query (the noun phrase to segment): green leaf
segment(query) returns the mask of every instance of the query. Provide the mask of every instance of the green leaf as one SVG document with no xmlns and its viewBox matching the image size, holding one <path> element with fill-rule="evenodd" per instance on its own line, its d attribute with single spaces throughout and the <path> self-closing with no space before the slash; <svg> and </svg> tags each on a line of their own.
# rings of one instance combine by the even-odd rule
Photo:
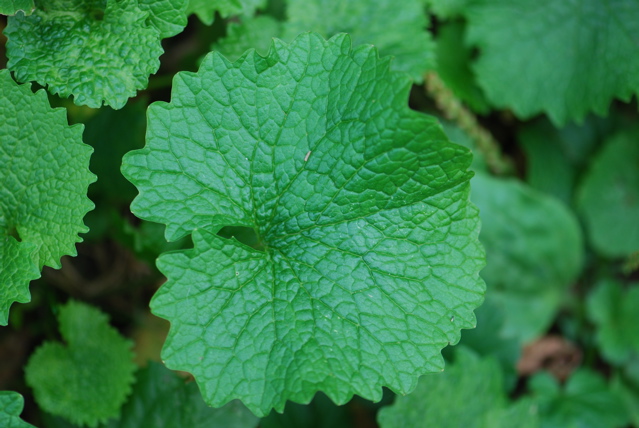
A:
<svg viewBox="0 0 639 428">
<path fill-rule="evenodd" d="M 564 294 L 581 270 L 582 262 L 582 237 L 578 222 L 572 213 L 556 199 L 538 192 L 516 180 L 500 180 L 478 172 L 472 181 L 472 200 L 480 209 L 482 224 L 480 239 L 486 248 L 487 266 L 481 273 L 488 286 L 488 297 L 504 310 L 506 321 L 503 333 L 505 337 L 513 337 L 525 342 L 533 339 L 546 330 L 554 319 Z"/>
<path fill-rule="evenodd" d="M 426 375 L 421 378 L 415 391 L 404 397 L 397 397 L 393 405 L 382 408 L 378 415 L 378 421 L 381 428 L 426 427 L 451 428 L 463 427 L 474 428 L 534 428 L 539 426 L 534 404 L 529 400 L 523 400 L 515 404 L 508 403 L 499 364 L 492 358 L 481 358 L 464 347 L 455 349 L 455 360 L 443 373 Z"/>
<path fill-rule="evenodd" d="M 611 280 L 603 280 L 588 297 L 587 303 L 588 315 L 591 320 L 597 326 L 596 339 L 600 351 L 608 361 L 620 365 L 631 359 L 632 355 L 639 356 L 639 313 L 637 309 L 639 305 L 639 285 L 635 284 L 624 291 L 619 284 Z"/>
<path fill-rule="evenodd" d="M 82 143 L 82 126 L 68 126 L 65 111 L 61 109 L 51 109 L 44 91 L 33 93 L 27 85 L 18 85 L 12 80 L 8 70 L 0 70 L 0 166 L 0 281 L 0 325 L 7 325 L 9 307 L 14 300 L 22 303 L 30 301 L 28 286 L 30 281 L 39 277 L 39 272 L 44 265 L 59 268 L 62 255 L 76 255 L 75 243 L 82 241 L 77 234 L 87 231 L 81 219 L 94 206 L 87 197 L 87 187 L 95 179 L 88 169 L 91 148 Z"/>
<path fill-rule="evenodd" d="M 448 88 L 462 101 L 467 104 L 474 111 L 481 114 L 487 113 L 490 108 L 481 89 L 477 86 L 476 79 L 471 67 L 472 50 L 465 45 L 464 40 L 465 26 L 462 22 L 454 21 L 444 23 L 439 26 L 437 32 L 436 46 L 437 72 Z"/>
<path fill-rule="evenodd" d="M 178 427 L 199 428 L 221 427 L 228 428 L 248 428 L 258 426 L 259 419 L 252 414 L 238 401 L 234 401 L 219 409 L 213 409 L 205 404 L 195 383 L 187 383 L 179 376 L 162 365 L 151 361 L 149 366 L 138 373 L 132 396 L 122 409 L 120 420 L 108 424 L 114 428 L 138 428 L 142 427 L 163 428 L 174 428 Z"/>
<path fill-rule="evenodd" d="M 165 226 L 161 224 L 145 221 L 141 221 L 135 226 L 131 225 L 127 220 L 120 217 L 115 217 L 114 221 L 121 232 L 115 236 L 135 253 L 140 260 L 146 261 L 151 265 L 153 265 L 158 256 L 164 252 L 190 247 L 188 237 L 172 242 L 167 242 L 164 238 Z"/>
<path fill-rule="evenodd" d="M 99 108 L 103 103 L 117 109 L 122 108 L 130 96 L 134 96 L 137 90 L 146 88 L 149 75 L 156 72 L 159 67 L 159 57 L 163 52 L 160 42 L 159 30 L 147 22 L 148 14 L 138 6 L 137 0 L 97 0 L 91 3 L 74 2 L 70 5 L 60 0 L 48 0 L 30 16 L 9 17 L 7 26 L 4 32 L 8 38 L 7 47 L 8 67 L 19 81 L 36 81 L 64 98 L 73 95 L 75 104 Z"/>
<path fill-rule="evenodd" d="M 224 18 L 235 15 L 241 15 L 250 16 L 254 14 L 256 9 L 266 6 L 266 0 L 189 0 L 187 11 L 188 15 L 195 13 L 203 23 L 210 25 L 213 23 L 216 10 Z"/>
<path fill-rule="evenodd" d="M 639 93 L 639 2 L 632 0 L 583 0 L 567 1 L 545 0 L 475 0 L 462 10 L 469 22 L 468 39 L 479 47 L 481 52 L 475 67 L 479 83 L 490 100 L 498 106 L 512 108 L 519 117 L 528 118 L 542 112 L 547 113 L 556 125 L 575 120 L 581 121 L 589 111 L 604 115 L 614 97 L 628 102 L 632 95 Z"/>
<path fill-rule="evenodd" d="M 440 118 L 443 129 L 449 139 L 453 142 L 469 149 L 473 155 L 473 160 L 470 169 L 477 172 L 483 172 L 487 173 L 489 170 L 484 156 L 480 151 L 476 150 L 476 143 L 469 135 L 453 122 Z"/>
<path fill-rule="evenodd" d="M 468 7 L 468 3 L 472 0 L 421 0 L 426 3 L 438 17 L 443 18 L 450 18 L 462 15 L 465 8 Z"/>
<path fill-rule="evenodd" d="M 84 424 L 94 427 L 112 417 L 117 417 L 120 409 L 130 391 L 135 367 L 131 350 L 131 342 L 125 339 L 113 328 L 109 326 L 107 316 L 97 309 L 82 303 L 72 301 L 61 307 L 58 315 L 60 332 L 67 345 L 56 342 L 45 342 L 31 356 L 25 368 L 26 381 L 33 390 L 36 401 L 42 409 L 53 414 L 62 416 L 77 424 Z"/>
<path fill-rule="evenodd" d="M 31 14 L 35 8 L 34 0 L 0 0 L 0 14 L 5 15 L 14 15 L 20 11 L 27 15 Z"/>
<path fill-rule="evenodd" d="M 603 378 L 597 373 L 584 369 L 580 369 L 572 374 L 562 389 L 556 380 L 546 373 L 537 374 L 530 379 L 529 385 L 538 404 L 541 423 L 541 428 L 585 428 L 589 427 L 608 428 L 619 428 L 628 423 L 628 414 L 619 396 L 611 391 Z"/>
<path fill-rule="evenodd" d="M 189 0 L 138 0 L 139 6 L 141 10 L 149 13 L 148 23 L 157 28 L 160 32 L 160 38 L 166 38 L 179 34 L 183 30 L 187 23 L 187 9 Z"/>
<path fill-rule="evenodd" d="M 628 381 L 618 374 L 614 376 L 611 382 L 611 390 L 620 397 L 625 406 L 630 419 L 630 424 L 634 427 L 639 426 L 639 389 L 636 384 Z"/>
<path fill-rule="evenodd" d="M 506 313 L 503 307 L 495 303 L 492 299 L 488 298 L 475 312 L 477 319 L 477 328 L 469 330 L 463 330 L 460 345 L 471 349 L 483 357 L 489 356 L 496 359 L 500 362 L 507 381 L 507 386 L 512 387 L 518 378 L 515 368 L 521 356 L 521 343 L 517 340 L 504 334 L 507 329 L 507 322 Z"/>
<path fill-rule="evenodd" d="M 0 425 L 4 428 L 34 428 L 33 425 L 27 423 L 20 419 L 19 415 L 21 414 L 24 406 L 24 399 L 19 393 L 11 391 L 0 391 Z"/>
<path fill-rule="evenodd" d="M 420 0 L 403 0 L 400 8 L 395 0 L 379 0 L 375 1 L 363 0 L 344 1 L 340 0 L 289 0 L 287 9 L 288 21 L 285 27 L 285 33 L 290 40 L 297 34 L 307 31 L 317 32 L 325 36 L 332 36 L 341 32 L 350 34 L 354 45 L 365 44 L 373 44 L 379 49 L 380 55 L 389 55 L 395 57 L 390 65 L 392 69 L 406 72 L 417 82 L 421 82 L 425 71 L 434 68 L 435 56 L 435 45 L 427 29 L 429 22 L 423 6 Z"/>
<path fill-rule="evenodd" d="M 245 18 L 240 22 L 230 22 L 227 28 L 227 36 L 214 44 L 211 49 L 217 50 L 231 61 L 235 61 L 237 59 L 249 49 L 254 48 L 261 56 L 267 54 L 272 42 L 272 37 L 281 37 L 281 23 L 266 15 Z"/>
<path fill-rule="evenodd" d="M 481 303 L 484 285 L 477 274 L 483 265 L 483 252 L 477 241 L 478 221 L 476 209 L 468 201 L 471 156 L 465 148 L 449 143 L 435 119 L 410 110 L 406 104 L 411 81 L 403 74 L 389 71 L 389 59 L 380 60 L 376 50 L 368 45 L 352 49 L 350 38 L 342 34 L 327 41 L 316 34 L 304 33 L 288 46 L 277 39 L 266 58 L 250 52 L 232 64 L 215 52 L 206 57 L 198 73 L 180 73 L 175 77 L 171 104 L 157 103 L 150 106 L 146 148 L 125 155 L 123 173 L 140 191 L 131 208 L 138 217 L 165 224 L 169 241 L 191 233 L 195 249 L 161 255 L 157 266 L 169 279 L 150 303 L 155 314 L 171 320 L 172 326 L 162 356 L 169 367 L 193 372 L 207 402 L 216 407 L 238 397 L 257 415 L 283 409 L 286 400 L 308 402 L 319 389 L 340 405 L 356 394 L 374 400 L 381 399 L 383 385 L 404 394 L 413 388 L 420 373 L 442 370 L 441 348 L 459 340 L 459 329 L 474 327 L 473 309 Z M 255 248 L 215 235 L 223 226 L 241 226 L 254 229 L 258 242 Z"/>
<path fill-rule="evenodd" d="M 596 251 L 607 257 L 622 257 L 639 250 L 639 180 L 639 147 L 636 128 L 618 134 L 610 138 L 593 160 L 579 190 L 577 204 L 585 222 L 588 235 Z"/>
</svg>

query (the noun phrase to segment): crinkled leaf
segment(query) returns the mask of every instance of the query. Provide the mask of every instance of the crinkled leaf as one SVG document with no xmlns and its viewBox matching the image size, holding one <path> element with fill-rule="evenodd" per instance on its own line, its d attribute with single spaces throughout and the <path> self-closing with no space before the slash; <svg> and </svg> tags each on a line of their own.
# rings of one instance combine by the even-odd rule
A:
<svg viewBox="0 0 639 428">
<path fill-rule="evenodd" d="M 227 28 L 227 36 L 214 44 L 211 49 L 217 50 L 226 57 L 232 61 L 236 60 L 249 49 L 253 48 L 261 55 L 266 55 L 271 45 L 272 37 L 281 37 L 281 23 L 267 15 L 243 18 L 241 22 L 230 22 Z"/>
<path fill-rule="evenodd" d="M 467 427 L 472 428 L 534 428 L 539 426 L 535 405 L 528 399 L 515 404 L 508 403 L 502 377 L 502 372 L 496 360 L 490 357 L 481 358 L 465 348 L 456 348 L 454 364 L 448 366 L 443 373 L 426 375 L 421 378 L 416 389 L 410 395 L 397 397 L 393 405 L 382 408 L 378 415 L 378 422 L 382 428 L 426 427 L 449 428 Z"/>
<path fill-rule="evenodd" d="M 533 339 L 547 328 L 553 320 L 565 292 L 580 272 L 582 261 L 582 239 L 579 225 L 575 217 L 563 204 L 551 197 L 540 193 L 515 180 L 501 180 L 479 173 L 472 180 L 472 200 L 480 209 L 482 224 L 480 239 L 486 248 L 487 266 L 481 273 L 489 289 L 488 297 L 501 306 L 507 320 L 503 332 L 507 336 L 518 338 L 521 342 Z"/>
<path fill-rule="evenodd" d="M 138 6 L 137 0 L 105 0 L 72 5 L 56 0 L 48 0 L 30 16 L 19 15 L 8 19 L 8 24 L 4 32 L 8 36 L 7 47 L 8 67 L 19 81 L 36 81 L 53 92 L 65 97 L 73 95 L 75 104 L 99 108 L 103 103 L 117 109 L 123 107 L 129 98 L 147 86 L 149 75 L 156 72 L 159 67 L 159 56 L 163 53 L 158 29 L 147 23 L 148 14 Z"/>
<path fill-rule="evenodd" d="M 422 81 L 424 72 L 434 67 L 435 45 L 427 29 L 429 22 L 422 3 L 418 0 L 403 0 L 400 8 L 395 0 L 354 0 L 350 1 L 336 0 L 288 0 L 287 12 L 288 21 L 285 27 L 285 34 L 289 38 L 306 31 L 314 31 L 328 37 L 341 32 L 350 34 L 354 44 L 373 44 L 379 49 L 380 55 L 389 55 L 395 57 L 390 65 L 392 69 L 407 72 L 417 83 Z"/>
<path fill-rule="evenodd" d="M 93 205 L 87 197 L 87 187 L 95 179 L 88 169 L 91 148 L 82 143 L 82 126 L 68 126 L 64 109 L 51 109 L 44 90 L 34 94 L 27 85 L 18 85 L 12 80 L 8 70 L 0 70 L 0 166 L 0 281 L 0 325 L 7 325 L 9 307 L 13 301 L 28 302 L 30 298 L 28 287 L 30 281 L 39 277 L 39 272 L 44 265 L 59 268 L 62 255 L 76 255 L 75 243 L 82 241 L 77 234 L 88 231 L 81 220 Z"/>
<path fill-rule="evenodd" d="M 31 14 L 35 8 L 34 0 L 0 0 L 0 14 L 5 15 L 14 15 L 20 11 L 27 15 Z"/>
<path fill-rule="evenodd" d="M 36 401 L 42 409 L 53 414 L 62 416 L 76 424 L 84 424 L 94 427 L 110 418 L 118 416 L 119 411 L 131 389 L 135 367 L 131 350 L 131 342 L 125 339 L 113 328 L 109 325 L 107 316 L 97 309 L 82 303 L 72 301 L 61 307 L 58 315 L 60 332 L 66 344 L 49 341 L 40 346 L 31 356 L 25 368 L 26 381 L 33 390 Z"/>
<path fill-rule="evenodd" d="M 581 185 L 578 196 L 578 206 L 586 224 L 588 235 L 594 248 L 601 254 L 608 257 L 623 257 L 639 249 L 639 130 L 635 129 L 621 133 L 609 139 L 603 148 L 594 159 Z"/>
<path fill-rule="evenodd" d="M 257 426 L 259 420 L 238 401 L 234 401 L 217 410 L 206 405 L 195 383 L 187 383 L 179 376 L 162 365 L 151 361 L 148 367 L 139 372 L 130 398 L 127 403 L 123 406 L 120 419 L 110 423 L 107 427 L 118 428 L 138 428 L 142 427 L 163 428 L 209 428 L 213 427 L 234 428 L 249 428 Z"/>
<path fill-rule="evenodd" d="M 266 3 L 266 0 L 189 0 L 187 11 L 188 15 L 195 13 L 201 21 L 210 26 L 213 22 L 216 10 L 223 17 L 227 17 L 235 15 L 243 15 L 250 16 L 254 14 L 256 9 L 263 7 Z"/>
<path fill-rule="evenodd" d="M 458 21 L 442 23 L 438 28 L 437 33 L 436 45 L 437 73 L 447 86 L 456 96 L 473 110 L 479 113 L 487 113 L 490 108 L 481 89 L 477 85 L 475 76 L 471 66 L 472 50 L 464 44 L 465 25 Z"/>
<path fill-rule="evenodd" d="M 140 9 L 149 13 L 148 22 L 159 30 L 161 39 L 171 37 L 182 32 L 187 23 L 187 9 L 189 0 L 138 0 Z"/>
<path fill-rule="evenodd" d="M 589 318 L 597 325 L 596 339 L 601 353 L 610 361 L 617 364 L 622 364 L 630 359 L 634 355 L 639 357 L 639 313 L 637 309 L 639 305 L 639 284 L 631 285 L 627 290 L 623 290 L 619 284 L 611 280 L 603 280 L 588 297 L 587 304 Z"/>
<path fill-rule="evenodd" d="M 541 423 L 541 428 L 583 428 L 587 427 L 608 428 L 622 428 L 628 421 L 628 415 L 619 395 L 611 391 L 603 378 L 597 373 L 584 369 L 580 369 L 572 374 L 562 389 L 556 380 L 546 373 L 537 374 L 529 380 L 529 385 L 538 404 Z"/>
<path fill-rule="evenodd" d="M 409 110 L 406 103 L 411 81 L 401 73 L 390 72 L 388 59 L 380 60 L 375 49 L 367 45 L 352 50 L 350 38 L 342 34 L 328 41 L 307 32 L 288 45 L 276 39 L 266 59 L 252 52 L 232 64 L 216 52 L 206 57 L 198 73 L 182 73 L 175 77 L 171 104 L 159 103 L 150 106 L 146 148 L 126 155 L 122 172 L 141 190 L 131 207 L 137 216 L 166 224 L 168 240 L 192 233 L 195 249 L 161 256 L 157 265 L 169 279 L 152 300 L 153 312 L 173 323 L 162 355 L 169 367 L 193 372 L 207 402 L 216 407 L 238 397 L 257 415 L 283 409 L 286 399 L 307 403 L 319 389 L 339 404 L 356 394 L 378 401 L 385 385 L 402 394 L 413 389 L 418 375 L 443 368 L 440 348 L 459 340 L 459 329 L 474 327 L 473 309 L 482 301 L 483 284 L 478 275 L 484 255 L 477 241 L 478 213 L 468 200 L 470 154 L 466 149 L 449 143 L 435 119 Z M 251 227 L 259 238 L 255 248 L 215 235 L 222 226 Z"/>
<path fill-rule="evenodd" d="M 475 67 L 479 82 L 489 99 L 498 106 L 512 108 L 519 117 L 526 118 L 542 112 L 547 113 L 556 125 L 575 120 L 581 121 L 589 111 L 602 115 L 606 114 L 613 97 L 627 101 L 639 91 L 639 3 L 635 0 L 583 0 L 567 1 L 545 0 L 475 0 L 463 9 L 469 23 L 469 40 L 480 48 L 481 53 Z"/>
<path fill-rule="evenodd" d="M 35 260 L 37 260 L 37 244 L 26 242 L 18 242 L 12 235 L 7 235 L 0 238 L 0 259 L 1 263 L 0 278 L 0 325 L 7 325 L 10 306 L 15 302 L 20 303 L 26 303 L 30 301 L 31 296 L 29 290 L 29 284 L 31 280 L 36 279 L 40 277 L 40 270 Z"/>
<path fill-rule="evenodd" d="M 33 425 L 26 423 L 19 417 L 24 407 L 24 399 L 19 393 L 11 391 L 0 391 L 0 425 L 4 428 L 34 428 Z"/>
</svg>

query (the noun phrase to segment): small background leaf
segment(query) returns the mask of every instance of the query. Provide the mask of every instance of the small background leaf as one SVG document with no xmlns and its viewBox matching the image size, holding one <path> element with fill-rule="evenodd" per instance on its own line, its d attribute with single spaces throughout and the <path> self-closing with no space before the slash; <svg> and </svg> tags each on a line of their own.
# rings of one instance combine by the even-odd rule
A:
<svg viewBox="0 0 639 428">
<path fill-rule="evenodd" d="M 580 272 L 583 260 L 581 231 L 574 215 L 555 199 L 535 191 L 517 180 L 503 180 L 490 177 L 478 172 L 472 181 L 472 200 L 480 209 L 482 224 L 480 239 L 487 251 L 487 265 L 481 274 L 486 281 L 489 291 L 487 297 L 501 307 L 506 319 L 503 334 L 507 337 L 517 338 L 522 343 L 533 339 L 546 330 L 554 319 L 565 292 Z"/>
<path fill-rule="evenodd" d="M 522 400 L 515 404 L 508 404 L 501 370 L 496 360 L 490 357 L 482 358 L 465 348 L 459 346 L 455 351 L 455 358 L 453 364 L 447 366 L 444 372 L 422 376 L 415 391 L 406 396 L 397 397 L 394 404 L 379 411 L 378 420 L 381 428 L 427 427 L 450 428 L 464 427 L 473 428 L 535 428 L 539 426 L 535 407 L 531 400 Z"/>
<path fill-rule="evenodd" d="M 110 418 L 117 417 L 120 409 L 130 391 L 134 378 L 135 367 L 131 350 L 131 343 L 110 326 L 106 315 L 98 310 L 83 303 L 71 301 L 59 309 L 59 328 L 66 345 L 56 342 L 46 342 L 32 354 L 25 369 L 26 381 L 33 390 L 36 401 L 42 409 L 53 414 L 62 416 L 74 423 L 94 427 Z"/>
<path fill-rule="evenodd" d="M 227 36 L 214 44 L 211 49 L 217 50 L 230 60 L 234 61 L 237 59 L 249 49 L 255 49 L 260 55 L 264 56 L 267 54 L 272 42 L 272 37 L 281 37 L 282 27 L 281 23 L 267 15 L 242 18 L 241 22 L 230 22 L 227 28 Z"/>
<path fill-rule="evenodd" d="M 607 257 L 623 257 L 639 249 L 639 188 L 639 130 L 635 128 L 615 135 L 608 140 L 593 161 L 581 184 L 578 196 L 578 206 L 586 224 L 589 238 L 596 251 Z"/>
<path fill-rule="evenodd" d="M 212 25 L 216 11 L 224 18 L 235 15 L 241 15 L 250 16 L 254 14 L 256 9 L 266 6 L 266 0 L 189 0 L 187 11 L 188 14 L 196 14 L 201 21 L 207 25 Z"/>
<path fill-rule="evenodd" d="M 390 65 L 392 69 L 407 72 L 417 83 L 422 81 L 424 72 L 435 67 L 435 45 L 427 29 L 429 22 L 422 2 L 418 0 L 403 0 L 400 8 L 394 0 L 353 0 L 349 1 L 335 0 L 288 0 L 287 13 L 288 20 L 285 25 L 284 31 L 285 37 L 291 39 L 302 32 L 313 31 L 328 37 L 342 32 L 347 33 L 352 37 L 354 45 L 365 44 L 373 44 L 379 49 L 380 55 L 395 57 Z"/>
<path fill-rule="evenodd" d="M 534 376 L 529 383 L 539 407 L 539 413 L 541 422 L 541 428 L 578 428 L 587 427 L 610 428 L 619 428 L 628 423 L 629 418 L 624 405 L 619 396 L 611 391 L 603 378 L 594 372 L 584 369 L 575 372 L 568 380 L 563 388 L 548 373 L 541 373 Z"/>
<path fill-rule="evenodd" d="M 529 118 L 538 113 L 546 112 L 555 124 L 561 125 L 571 121 L 581 121 L 589 111 L 602 115 L 606 114 L 613 97 L 627 101 L 639 91 L 639 4 L 634 0 L 584 0 L 568 1 L 542 0 L 474 0 L 461 10 L 468 20 L 468 39 L 481 50 L 475 67 L 479 83 L 495 106 L 512 108 L 519 118 Z"/>
<path fill-rule="evenodd" d="M 474 111 L 481 114 L 487 113 L 490 108 L 481 89 L 477 86 L 474 72 L 471 68 L 471 60 L 473 56 L 473 51 L 465 45 L 464 39 L 466 30 L 464 23 L 459 21 L 453 21 L 440 24 L 437 31 L 436 46 L 436 69 L 439 76 L 460 101 L 464 102 Z"/>
<path fill-rule="evenodd" d="M 615 364 L 620 365 L 634 358 L 639 358 L 639 311 L 639 284 L 631 284 L 624 290 L 618 282 L 607 279 L 600 282 L 587 298 L 587 307 L 589 318 L 596 324 L 597 328 L 595 337 L 601 353 L 605 356 L 607 360 Z"/>
</svg>

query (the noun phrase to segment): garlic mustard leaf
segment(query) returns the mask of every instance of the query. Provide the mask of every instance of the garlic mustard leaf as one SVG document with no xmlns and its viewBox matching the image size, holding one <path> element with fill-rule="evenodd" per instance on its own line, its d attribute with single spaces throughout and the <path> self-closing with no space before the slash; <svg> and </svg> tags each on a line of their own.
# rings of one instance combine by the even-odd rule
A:
<svg viewBox="0 0 639 428">
<path fill-rule="evenodd" d="M 597 373 L 586 369 L 580 369 L 573 373 L 563 387 L 549 374 L 545 372 L 534 375 L 528 383 L 538 404 L 539 414 L 542 428 L 580 428 L 584 427 L 619 428 L 626 426 L 629 420 L 629 415 L 619 394 L 611 390 L 603 377 Z"/>
<path fill-rule="evenodd" d="M 0 0 L 0 14 L 5 15 L 14 15 L 20 11 L 27 15 L 31 14 L 35 8 L 34 0 Z"/>
<path fill-rule="evenodd" d="M 10 235 L 5 235 L 0 240 L 0 259 L 1 263 L 0 278 L 0 325 L 7 325 L 10 306 L 15 302 L 20 303 L 26 303 L 30 301 L 31 297 L 29 290 L 29 284 L 31 280 L 36 279 L 40 277 L 40 269 L 34 260 L 38 257 L 34 254 L 37 248 L 36 244 L 27 242 L 20 242 Z M 1 225 L 2 229 L 5 227 Z"/>
<path fill-rule="evenodd" d="M 224 18 L 235 15 L 245 15 L 250 16 L 254 14 L 256 9 L 266 6 L 266 0 L 189 0 L 187 11 L 188 14 L 196 14 L 201 21 L 210 26 L 213 22 L 216 10 Z"/>
<path fill-rule="evenodd" d="M 19 393 L 11 391 L 0 391 L 0 425 L 4 428 L 33 428 L 33 425 L 26 423 L 19 416 L 24 408 L 24 399 Z"/>
<path fill-rule="evenodd" d="M 33 93 L 28 85 L 17 85 L 12 79 L 8 70 L 0 70 L 0 166 L 0 272 L 0 325 L 7 325 L 9 307 L 13 301 L 28 302 L 30 298 L 28 287 L 30 281 L 39 277 L 41 268 L 45 265 L 56 268 L 60 268 L 60 258 L 64 255 L 76 255 L 75 243 L 81 241 L 78 234 L 88 231 L 81 220 L 93 206 L 87 195 L 87 188 L 94 178 L 88 169 L 91 148 L 82 143 L 82 126 L 68 126 L 64 109 L 51 109 L 44 91 Z"/>
<path fill-rule="evenodd" d="M 478 172 L 472 181 L 472 201 L 480 208 L 482 223 L 480 239 L 486 250 L 487 265 L 481 275 L 486 281 L 489 292 L 487 297 L 502 308 L 506 319 L 504 336 L 517 338 L 522 342 L 530 341 L 545 331 L 556 315 L 565 292 L 579 274 L 583 261 L 582 237 L 579 224 L 574 215 L 558 200 L 535 190 L 516 180 L 497 179 Z"/>
<path fill-rule="evenodd" d="M 417 388 L 410 395 L 397 397 L 393 405 L 382 408 L 377 416 L 381 428 L 426 427 L 451 428 L 463 427 L 474 428 L 535 428 L 540 426 L 535 406 L 530 400 L 522 400 L 514 404 L 508 403 L 501 369 L 495 359 L 491 357 L 482 358 L 463 347 L 455 349 L 455 362 L 448 366 L 443 373 L 431 374 L 421 377 Z"/>
<path fill-rule="evenodd" d="M 589 237 L 596 251 L 607 257 L 623 257 L 639 250 L 639 180 L 639 128 L 634 128 L 615 135 L 607 140 L 603 148 L 594 158 L 581 184 L 578 194 L 578 208 L 584 219 Z"/>
<path fill-rule="evenodd" d="M 160 30 L 148 22 L 149 13 L 141 9 L 136 0 L 97 0 L 90 2 L 47 0 L 30 16 L 19 15 L 8 18 L 8 24 L 4 31 L 8 38 L 7 45 L 8 68 L 15 73 L 16 79 L 23 82 L 35 81 L 63 97 L 73 96 L 76 104 L 99 108 L 103 103 L 117 109 L 121 108 L 136 91 L 147 86 L 149 75 L 156 72 L 159 67 L 159 57 L 163 52 L 160 42 Z M 153 20 L 162 20 L 158 14 Z"/>
<path fill-rule="evenodd" d="M 157 28 L 160 32 L 160 37 L 163 38 L 171 37 L 182 32 L 187 23 L 187 12 L 188 0 L 138 0 L 140 9 L 149 12 L 149 23 Z"/>
<path fill-rule="evenodd" d="M 185 380 L 159 363 L 150 362 L 148 367 L 138 372 L 132 395 L 127 403 L 123 406 L 120 419 L 116 422 L 111 423 L 108 427 L 119 428 L 138 428 L 142 427 L 163 428 L 174 428 L 178 427 L 193 428 L 208 428 L 213 427 L 236 428 L 250 428 L 258 425 L 259 419 L 255 416 L 238 401 L 234 401 L 219 409 L 214 409 L 205 404 L 195 382 L 186 383 Z"/>
<path fill-rule="evenodd" d="M 265 56 L 268 52 L 273 37 L 281 37 L 282 27 L 281 23 L 267 15 L 244 18 L 239 22 L 230 22 L 227 28 L 227 36 L 216 42 L 211 48 L 218 51 L 227 58 L 232 61 L 236 60 L 249 49 L 254 49 L 261 55 Z"/>
<path fill-rule="evenodd" d="M 403 394 L 414 388 L 419 374 L 442 370 L 441 348 L 459 340 L 460 329 L 475 326 L 473 310 L 481 303 L 484 285 L 477 273 L 483 265 L 483 251 L 477 240 L 479 223 L 476 208 L 469 203 L 470 152 L 449 142 L 435 119 L 410 110 L 406 104 L 411 81 L 404 74 L 389 71 L 389 58 L 381 59 L 371 45 L 352 49 L 349 36 L 342 34 L 327 41 L 315 33 L 303 33 L 289 45 L 275 39 L 267 58 L 250 51 L 233 64 L 214 51 L 205 58 L 198 73 L 181 73 L 175 78 L 171 103 L 156 103 L 150 106 L 146 148 L 125 155 L 122 172 L 141 191 L 131 206 L 136 216 L 167 225 L 166 237 L 170 240 L 192 233 L 194 249 L 161 255 L 157 266 L 169 278 L 151 302 L 153 312 L 173 323 L 162 355 L 168 367 L 193 373 L 208 404 L 218 407 L 237 397 L 259 417 L 284 408 L 286 400 L 308 402 L 319 389 L 340 405 L 354 394 L 379 401 L 383 385 Z M 241 226 L 253 229 L 257 238 L 256 249 L 216 234 L 223 226 Z"/>
<path fill-rule="evenodd" d="M 392 69 L 407 72 L 417 83 L 422 81 L 424 72 L 434 67 L 435 55 L 435 45 L 427 29 L 429 24 L 426 12 L 420 0 L 403 0 L 400 8 L 395 0 L 379 0 L 375 1 L 361 0 L 346 1 L 338 0 L 288 0 L 287 7 L 288 22 L 285 27 L 285 33 L 289 39 L 304 31 L 314 31 L 328 37 L 343 32 L 351 35 L 354 44 L 373 44 L 379 49 L 380 55 L 389 55 L 395 57 L 390 65 Z"/>
<path fill-rule="evenodd" d="M 613 280 L 607 279 L 601 282 L 588 297 L 587 304 L 587 314 L 597 327 L 595 338 L 599 346 L 600 351 L 608 361 L 620 365 L 639 356 L 639 313 L 637 309 L 639 305 L 639 284 L 634 284 L 625 290 Z"/>
<path fill-rule="evenodd" d="M 132 343 L 124 338 L 113 328 L 109 325 L 107 316 L 97 309 L 83 303 L 72 301 L 61 307 L 58 315 L 60 332 L 67 345 L 56 342 L 45 342 L 31 356 L 25 368 L 26 381 L 33 390 L 36 401 L 42 409 L 52 414 L 61 416 L 76 424 L 94 427 L 110 418 L 118 416 L 120 408 L 130 392 L 134 377 L 135 366 L 131 349 Z"/>
<path fill-rule="evenodd" d="M 511 108 L 520 118 L 527 118 L 542 112 L 547 113 L 555 124 L 563 124 L 572 121 L 581 121 L 589 111 L 604 115 L 614 97 L 628 102 L 633 94 L 639 94 L 639 3 L 635 0 L 580 0 L 566 1 L 544 0 L 474 0 L 462 9 L 469 22 L 468 40 L 480 48 L 480 55 L 475 67 L 480 85 L 484 89 L 488 98 L 497 106 Z"/>
</svg>

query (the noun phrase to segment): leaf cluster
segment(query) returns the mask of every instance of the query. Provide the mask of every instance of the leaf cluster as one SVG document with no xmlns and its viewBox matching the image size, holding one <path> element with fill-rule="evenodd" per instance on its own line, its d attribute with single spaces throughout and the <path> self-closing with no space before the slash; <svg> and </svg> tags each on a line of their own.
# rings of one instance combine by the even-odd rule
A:
<svg viewBox="0 0 639 428">
<path fill-rule="evenodd" d="M 389 0 L 0 0 L 0 147 L 0 362 L 0 425 L 11 427 L 274 427 L 616 427 L 639 426 L 639 284 L 639 134 L 636 96 L 639 92 L 639 6 L 635 0 L 406 0 L 400 4 Z"/>
</svg>

